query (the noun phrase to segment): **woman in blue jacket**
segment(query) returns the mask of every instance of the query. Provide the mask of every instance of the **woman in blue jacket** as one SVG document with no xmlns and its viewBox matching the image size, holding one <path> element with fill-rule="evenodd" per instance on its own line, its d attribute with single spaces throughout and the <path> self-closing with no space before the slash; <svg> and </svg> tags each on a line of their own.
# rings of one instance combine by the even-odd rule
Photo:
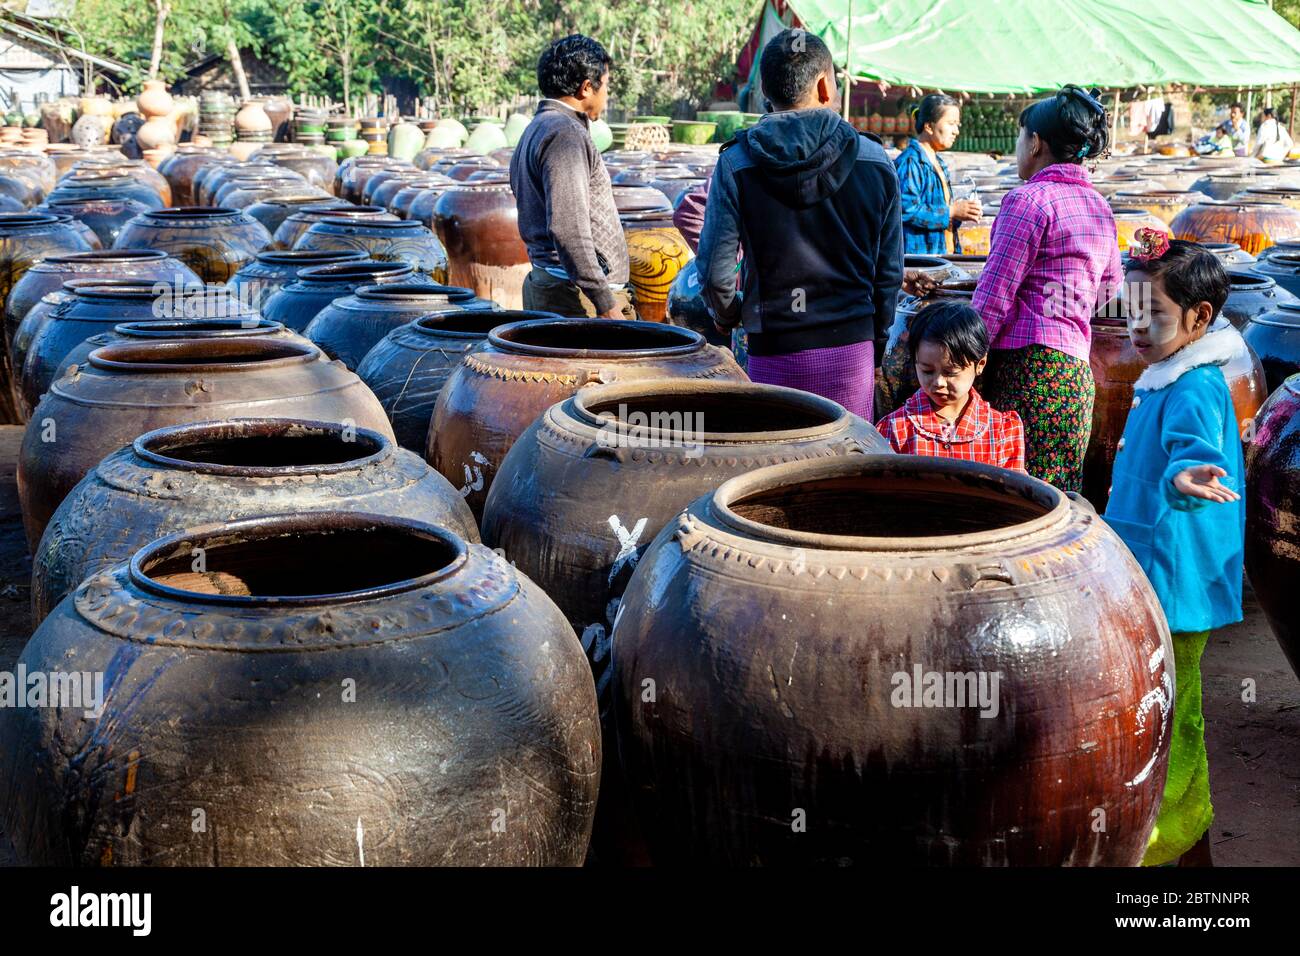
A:
<svg viewBox="0 0 1300 956">
<path fill-rule="evenodd" d="M 936 255 L 960 253 L 956 224 L 978 220 L 982 211 L 979 202 L 972 200 L 953 200 L 949 172 L 939 154 L 952 148 L 960 129 L 960 109 L 955 98 L 942 94 L 929 94 L 913 112 L 916 135 L 895 161 L 899 179 L 905 253 Z"/>
</svg>

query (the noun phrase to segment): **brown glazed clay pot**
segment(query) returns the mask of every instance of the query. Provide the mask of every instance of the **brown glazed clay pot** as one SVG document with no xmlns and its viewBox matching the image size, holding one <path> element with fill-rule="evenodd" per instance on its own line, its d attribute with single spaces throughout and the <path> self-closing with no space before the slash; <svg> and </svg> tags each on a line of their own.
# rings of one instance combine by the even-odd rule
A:
<svg viewBox="0 0 1300 956">
<path fill-rule="evenodd" d="M 1167 227 L 1179 213 L 1192 205 L 1208 201 L 1210 197 L 1203 193 L 1187 190 L 1147 189 L 1135 192 L 1122 190 L 1111 195 L 1110 201 L 1116 208 L 1139 209 L 1157 217 Z"/>
<path fill-rule="evenodd" d="M 174 209 L 158 210 L 143 214 L 125 225 L 114 248 L 150 248 L 165 250 L 190 266 L 205 283 L 224 283 L 259 252 L 271 245 L 271 236 L 260 223 L 238 210 L 201 207 L 179 207 Z"/>
<path fill-rule="evenodd" d="M 328 216 L 312 224 L 293 247 L 299 250 L 344 250 L 365 252 L 369 259 L 405 263 L 439 283 L 446 283 L 447 256 L 436 236 L 420 223 L 395 219 L 353 219 Z"/>
<path fill-rule="evenodd" d="M 1274 309 L 1283 303 L 1300 301 L 1296 296 L 1278 284 L 1274 278 L 1254 271 L 1242 271 L 1233 269 L 1228 272 L 1230 284 L 1228 298 L 1220 313 L 1240 330 L 1254 317 Z"/>
<path fill-rule="evenodd" d="M 155 190 L 165 207 L 173 205 L 173 196 L 169 181 L 148 163 L 142 160 L 134 160 L 122 158 L 108 164 L 94 163 L 88 164 L 88 170 L 91 175 L 124 175 Z M 75 168 L 72 175 L 75 177 L 80 170 Z"/>
<path fill-rule="evenodd" d="M 1280 241 L 1300 239 L 1300 211 L 1280 203 L 1210 202 L 1196 205 L 1179 214 L 1171 225 L 1176 238 L 1202 242 L 1210 241 L 1235 243 L 1248 253 L 1258 256 L 1263 250 Z"/>
<path fill-rule="evenodd" d="M 399 161 L 390 161 L 390 165 L 371 173 L 366 177 L 364 185 L 360 190 L 358 203 L 362 205 L 375 206 L 385 206 L 383 202 L 376 201 L 375 196 L 377 189 L 386 183 L 403 180 L 413 177 L 425 175 L 425 172 L 410 164 Z"/>
<path fill-rule="evenodd" d="M 1241 328 L 1242 336 L 1261 363 L 1266 381 L 1266 394 L 1271 394 L 1281 388 L 1286 379 L 1300 371 L 1300 300 L 1281 303 L 1274 309 L 1252 317 Z"/>
<path fill-rule="evenodd" d="M 21 863 L 74 865 L 580 865 L 584 858 L 599 781 L 599 734 L 593 690 L 579 644 L 552 601 L 500 557 L 441 528 L 406 518 L 329 512 L 252 518 L 164 537 L 83 584 L 47 618 L 26 648 L 25 667 L 60 669 L 74 653 L 77 667 L 112 674 L 99 723 L 73 708 L 6 708 L 0 720 L 0 818 Z M 191 827 L 194 808 L 203 807 L 209 826 L 197 837 Z M 95 742 L 105 726 L 113 728 L 114 747 Z M 203 572 L 192 571 L 195 550 L 205 555 Z"/>
<path fill-rule="evenodd" d="M 1090 364 L 1096 384 L 1092 426 L 1084 463 L 1083 494 L 1099 512 L 1104 512 L 1108 500 L 1115 455 L 1134 396 L 1134 384 L 1145 366 L 1132 346 L 1124 318 L 1097 317 L 1093 319 Z M 1239 428 L 1244 435 L 1268 394 L 1264 370 L 1258 359 L 1233 325 L 1222 314 L 1212 325 L 1208 334 L 1226 335 L 1238 340 L 1238 348 L 1223 370 L 1233 401 Z"/>
<path fill-rule="evenodd" d="M 271 163 L 246 161 L 220 165 L 210 169 L 206 168 L 195 178 L 193 189 L 197 206 L 214 206 L 215 195 L 228 180 L 249 175 L 272 174 L 278 171 Z"/>
<path fill-rule="evenodd" d="M 306 208 L 337 207 L 335 201 L 318 193 L 295 193 L 286 195 L 276 195 L 251 203 L 244 210 L 247 214 L 261 223 L 273 237 L 285 219 L 289 216 Z"/>
<path fill-rule="evenodd" d="M 318 205 L 304 206 L 300 211 L 292 213 L 283 220 L 274 234 L 272 248 L 287 250 L 293 249 L 299 240 L 312 225 L 328 218 L 339 217 L 350 219 L 391 219 L 395 218 L 385 210 L 375 207 L 359 207 L 351 206 L 335 201 L 323 201 Z"/>
<path fill-rule="evenodd" d="M 44 203 L 33 211 L 59 216 L 68 216 L 89 229 L 95 236 L 102 248 L 111 249 L 124 225 L 149 207 L 130 198 L 114 199 L 70 199 Z"/>
<path fill-rule="evenodd" d="M 908 345 L 908 330 L 915 315 L 928 305 L 941 301 L 957 301 L 969 304 L 973 297 L 977 283 L 975 278 L 948 278 L 942 280 L 942 285 L 923 298 L 901 296 L 890 328 L 878 378 L 877 400 L 873 414 L 879 419 L 903 405 L 919 387 Z M 951 263 L 936 259 L 950 268 Z"/>
<path fill-rule="evenodd" d="M 294 280 L 302 269 L 323 265 L 362 261 L 367 258 L 363 252 L 339 250 L 272 250 L 259 253 L 242 267 L 226 284 L 242 301 L 254 308 L 259 308 L 268 298 L 285 285 Z"/>
<path fill-rule="evenodd" d="M 131 199 L 150 209 L 164 208 L 165 204 L 155 188 L 126 175 L 95 174 L 91 175 L 65 177 L 60 183 L 46 198 L 46 202 L 59 202 L 69 200 L 116 200 Z"/>
<path fill-rule="evenodd" d="M 18 466 L 19 495 L 29 542 L 34 547 L 53 512 L 76 483 L 104 456 L 146 431 L 167 425 L 249 415 L 304 418 L 371 428 L 391 438 L 392 432 L 382 408 L 368 389 L 339 363 L 327 361 L 313 345 L 257 338 L 244 338 L 225 341 L 183 340 L 136 345 L 110 345 L 93 352 L 85 366 L 77 366 L 51 385 L 35 410 L 24 438 Z"/>
<path fill-rule="evenodd" d="M 732 479 L 695 502 L 661 532 L 643 556 L 623 598 L 614 632 L 613 690 L 619 754 L 655 862 L 745 865 L 1026 865 L 1137 866 L 1142 859 L 1160 802 L 1170 741 L 1173 692 L 1172 644 L 1158 600 L 1129 551 L 1101 518 L 1035 478 L 973 463 L 911 456 L 851 456 L 778 465 Z M 1094 826 L 1098 806 L 1106 807 L 1106 828 Z"/>
<path fill-rule="evenodd" d="M 209 163 L 224 163 L 229 155 L 210 147 L 198 147 L 191 144 L 180 144 L 174 153 L 159 164 L 158 171 L 167 181 L 172 191 L 173 203 L 178 206 L 195 205 L 195 199 L 192 189 L 195 176 L 203 166 Z"/>
<path fill-rule="evenodd" d="M 497 469 L 514 442 L 538 416 L 585 385 L 635 381 L 650 378 L 748 380 L 727 350 L 706 344 L 702 336 L 689 330 L 657 323 L 564 318 L 527 320 L 500 326 L 490 332 L 485 347 L 468 355 L 449 377 L 438 398 L 429 429 L 426 459 L 463 492 L 476 517 L 480 516 Z"/>
<path fill-rule="evenodd" d="M 443 310 L 430 313 L 390 332 L 367 353 L 356 369 L 358 376 L 370 387 L 388 414 L 398 442 L 402 447 L 423 454 L 427 448 L 429 425 L 438 396 L 449 375 L 462 361 L 465 355 L 484 346 L 489 331 L 497 326 L 531 318 L 559 318 L 545 312 Z"/>
<path fill-rule="evenodd" d="M 7 302 L 11 292 L 27 271 L 40 260 L 56 255 L 91 251 L 91 245 L 69 224 L 53 216 L 27 213 L 0 214 L 0 302 Z M 15 390 L 13 382 L 20 371 L 14 367 L 7 332 L 0 372 L 0 424 L 21 422 L 14 402 Z"/>
<path fill-rule="evenodd" d="M 1300 617 L 1296 615 L 1295 598 L 1300 591 L 1300 376 L 1287 379 L 1269 398 L 1256 417 L 1253 437 L 1246 447 L 1246 500 L 1245 565 L 1253 589 L 1294 672 L 1300 677 Z"/>
<path fill-rule="evenodd" d="M 380 433 L 321 422 L 248 418 L 174 426 L 146 433 L 101 461 L 59 506 L 34 553 L 32 587 L 33 622 L 38 625 L 61 600 L 87 578 L 129 558 L 138 549 L 166 535 L 208 523 L 274 514 L 337 511 L 400 517 L 427 522 L 449 530 L 468 541 L 480 540 L 472 516 L 458 493 L 419 456 L 401 449 Z"/>
<path fill-rule="evenodd" d="M 426 192 L 432 190 L 438 194 L 457 185 L 452 179 L 434 174 L 425 174 L 419 178 L 406 181 L 401 189 L 397 191 L 392 200 L 386 207 L 394 215 L 401 219 L 417 219 L 412 214 L 412 208 L 419 197 Z M 422 223 L 432 229 L 431 221 Z"/>
<path fill-rule="evenodd" d="M 353 294 L 360 286 L 417 281 L 415 270 L 405 263 L 360 259 L 301 269 L 297 277 L 263 300 L 261 311 L 266 318 L 278 321 L 294 331 L 303 332 L 316 315 L 335 300 Z"/>
<path fill-rule="evenodd" d="M 411 168 L 411 164 L 399 163 L 386 157 L 372 156 L 348 158 L 341 164 L 335 178 L 335 195 L 341 199 L 356 204 L 362 204 L 362 193 L 369 178 L 376 174 L 387 170 Z"/>
<path fill-rule="evenodd" d="M 394 330 L 430 313 L 458 309 L 481 311 L 495 311 L 495 303 L 474 296 L 471 290 L 430 283 L 408 282 L 359 287 L 354 293 L 335 300 L 312 319 L 303 334 L 320 347 L 328 357 L 342 361 L 349 369 L 356 370 L 362 360 L 381 339 Z"/>
<path fill-rule="evenodd" d="M 434 207 L 434 226 L 448 257 L 448 284 L 472 288 L 478 296 L 495 301 L 507 309 L 521 309 L 523 282 L 531 269 L 526 248 L 519 233 L 517 211 L 513 194 L 508 185 L 464 185 L 444 191 Z"/>
<path fill-rule="evenodd" d="M 337 162 L 329 156 L 311 149 L 284 151 L 279 152 L 272 157 L 263 157 L 265 147 L 255 155 L 255 158 L 269 158 L 277 166 L 297 173 L 310 185 L 333 195 L 335 178 L 338 168 Z"/>
<path fill-rule="evenodd" d="M 213 205 L 224 208 L 244 209 L 259 201 L 280 196 L 302 195 L 313 191 L 302 178 L 284 169 L 271 174 L 248 175 L 232 178 L 224 182 L 213 198 Z M 323 190 L 315 190 L 318 200 L 328 201 L 333 198 Z"/>
</svg>

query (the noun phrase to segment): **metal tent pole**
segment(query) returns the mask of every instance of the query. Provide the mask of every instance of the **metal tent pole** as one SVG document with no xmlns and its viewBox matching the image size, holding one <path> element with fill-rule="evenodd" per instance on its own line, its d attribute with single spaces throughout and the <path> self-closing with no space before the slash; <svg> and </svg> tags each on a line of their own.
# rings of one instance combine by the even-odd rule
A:
<svg viewBox="0 0 1300 956">
<path fill-rule="evenodd" d="M 847 121 L 850 115 L 851 86 L 852 82 L 851 62 L 852 50 L 853 15 L 853 0 L 849 0 L 848 11 L 848 23 L 846 39 L 846 55 L 844 75 L 844 86 L 842 106 L 842 117 Z"/>
</svg>

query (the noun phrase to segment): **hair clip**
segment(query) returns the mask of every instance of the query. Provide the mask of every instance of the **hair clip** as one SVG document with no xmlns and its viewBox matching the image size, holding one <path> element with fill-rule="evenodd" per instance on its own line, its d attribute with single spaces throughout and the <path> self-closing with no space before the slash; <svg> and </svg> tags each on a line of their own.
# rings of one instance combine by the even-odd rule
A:
<svg viewBox="0 0 1300 956">
<path fill-rule="evenodd" d="M 1071 84 L 1067 84 L 1061 91 L 1064 95 L 1073 96 L 1082 102 L 1097 115 L 1104 116 L 1106 111 L 1104 105 L 1100 103 L 1095 94 L 1091 93 Z"/>
<path fill-rule="evenodd" d="M 1148 263 L 1153 260 L 1161 258 L 1170 250 L 1170 239 L 1168 234 L 1162 231 L 1147 227 L 1136 231 L 1134 238 L 1129 248 L 1129 255 L 1130 261 L 1141 263 Z"/>
</svg>

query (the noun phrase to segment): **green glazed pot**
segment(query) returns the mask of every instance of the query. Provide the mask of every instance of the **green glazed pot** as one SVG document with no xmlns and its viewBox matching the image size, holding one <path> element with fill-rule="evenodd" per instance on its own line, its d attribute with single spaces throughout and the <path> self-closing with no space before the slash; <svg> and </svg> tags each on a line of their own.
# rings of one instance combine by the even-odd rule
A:
<svg viewBox="0 0 1300 956">
<path fill-rule="evenodd" d="M 677 120 L 672 122 L 672 138 L 674 142 L 695 145 L 702 145 L 707 143 L 712 139 L 717 127 L 717 123 L 695 121 Z"/>
</svg>

